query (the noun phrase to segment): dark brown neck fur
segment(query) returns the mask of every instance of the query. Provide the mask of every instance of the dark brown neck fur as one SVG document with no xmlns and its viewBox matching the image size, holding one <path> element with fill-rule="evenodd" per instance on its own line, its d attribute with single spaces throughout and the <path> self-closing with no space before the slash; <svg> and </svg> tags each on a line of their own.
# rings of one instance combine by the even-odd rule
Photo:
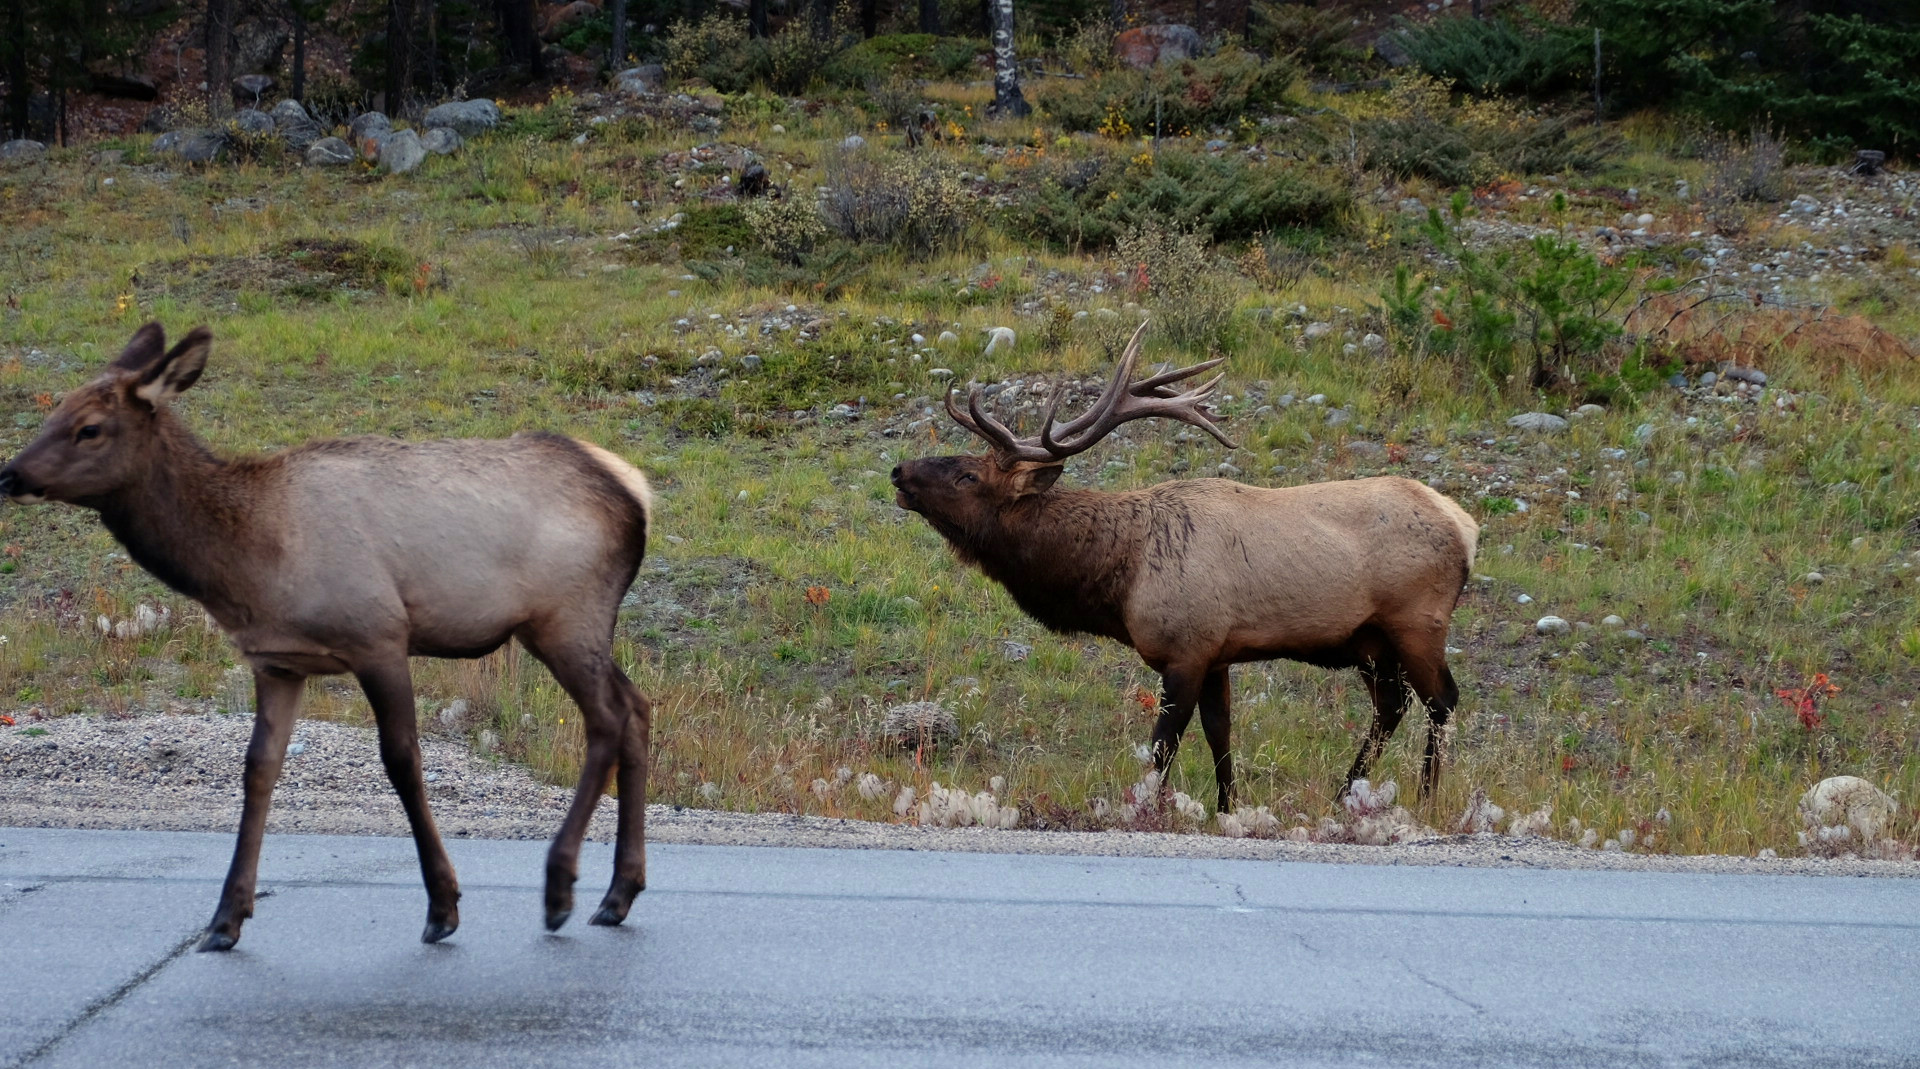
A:
<svg viewBox="0 0 1920 1069">
<path fill-rule="evenodd" d="M 963 531 L 940 528 L 958 555 L 1004 586 L 1024 611 L 1053 631 L 1091 633 L 1130 643 L 1124 621 L 1124 605 L 1150 524 L 1149 504 L 1144 494 L 1051 490 L 1026 499 L 1005 513 L 987 530 Z"/>
<path fill-rule="evenodd" d="M 248 590 L 256 565 L 272 556 L 256 520 L 259 461 L 226 462 L 213 454 L 170 412 L 163 408 L 153 415 L 156 424 L 147 469 L 115 493 L 77 503 L 97 510 L 109 531 L 123 544 L 134 561 L 171 588 L 204 604 L 224 625 L 235 626 L 243 622 L 232 618 L 248 600 Z"/>
</svg>

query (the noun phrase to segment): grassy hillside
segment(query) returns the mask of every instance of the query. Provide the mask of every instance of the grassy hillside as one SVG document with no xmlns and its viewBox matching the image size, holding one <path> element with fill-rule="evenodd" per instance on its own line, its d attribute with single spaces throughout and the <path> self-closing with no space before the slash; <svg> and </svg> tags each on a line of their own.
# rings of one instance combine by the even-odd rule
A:
<svg viewBox="0 0 1920 1069">
<path fill-rule="evenodd" d="M 1094 384 L 1141 313 L 1154 316 L 1153 360 L 1228 355 L 1221 410 L 1239 451 L 1177 428 L 1140 425 L 1069 464 L 1069 483 L 1116 488 L 1219 472 L 1268 486 L 1389 472 L 1435 483 L 1482 521 L 1481 559 L 1455 619 L 1453 665 L 1465 696 L 1444 792 L 1416 817 L 1449 827 L 1477 786 L 1515 813 L 1551 806 L 1553 835 L 1635 833 L 1635 850 L 1795 852 L 1798 795 L 1823 775 L 1861 774 L 1902 800 L 1897 835 L 1914 840 L 1920 664 L 1920 452 L 1915 180 L 1779 167 L 1777 189 L 1707 200 L 1729 167 L 1660 123 L 1611 126 L 1595 159 L 1477 177 L 1462 193 L 1354 147 L 1414 113 L 1406 89 L 1326 98 L 1291 90 L 1290 120 L 1150 145 L 1134 130 L 1079 134 L 1053 118 L 990 123 L 983 87 L 933 82 L 944 140 L 913 151 L 874 109 L 740 94 L 719 100 L 720 133 L 696 131 L 685 107 L 562 97 L 408 176 L 298 167 L 274 154 L 197 169 L 156 157 L 141 139 L 1 169 L 0 447 L 18 450 L 60 393 L 92 375 L 143 321 L 214 328 L 215 356 L 181 411 L 217 450 L 254 453 L 332 435 L 479 436 L 550 427 L 604 444 L 645 469 L 658 490 L 657 535 L 619 628 L 619 655 L 657 703 L 657 801 L 890 819 L 901 786 L 994 789 L 1030 826 L 1107 826 L 1141 773 L 1157 678 L 1114 644 L 1046 634 L 893 501 L 885 473 L 902 458 L 977 447 L 937 412 L 948 381 L 1013 384 L 1012 414 L 1035 420 L 1047 383 Z M 89 513 L 53 506 L 0 512 L 0 697 L 20 731 L 41 717 L 206 707 L 246 712 L 245 676 L 194 607 L 134 568 Z M 1371 712 L 1357 677 L 1278 662 L 1236 669 L 1235 734 L 1242 800 L 1307 828 L 1341 811 L 1334 794 Z M 579 726 L 544 670 L 511 649 L 478 663 L 418 663 L 426 722 L 559 779 L 578 768 Z M 1198 189 L 1211 166 L 1274 199 L 1255 234 L 1205 243 L 1145 211 L 1101 222 L 1074 169 L 1096 158 L 1108 202 L 1154 204 L 1156 180 Z M 732 196 L 747 152 L 802 206 L 823 183 L 849 212 L 877 212 L 874 190 L 902 189 L 908 222 L 849 235 Z M 889 706 L 938 700 L 959 717 L 959 740 L 925 753 L 892 747 L 879 729 Z M 1573 339 L 1535 359 L 1541 333 L 1475 343 L 1507 315 L 1544 315 Z M 315 681 L 308 713 L 353 721 L 368 714 L 349 682 Z M 1413 784 L 1423 728 L 1412 716 L 1376 777 Z M 1173 776 L 1176 788 L 1211 798 L 1211 769 L 1196 729 Z M 1436 123 L 1522 129 L 1536 120 L 1445 101 Z M 1558 434 L 1518 431 L 1510 416 L 1601 404 Z M 1765 390 L 1696 383 L 1723 360 L 1765 370 Z M 171 609 L 167 626 L 115 638 L 142 605 Z M 1019 332 L 1012 351 L 981 355 L 991 326 Z M 1575 624 L 1565 636 L 1535 632 L 1548 613 Z M 856 786 L 866 772 L 889 785 L 869 799 Z"/>
</svg>

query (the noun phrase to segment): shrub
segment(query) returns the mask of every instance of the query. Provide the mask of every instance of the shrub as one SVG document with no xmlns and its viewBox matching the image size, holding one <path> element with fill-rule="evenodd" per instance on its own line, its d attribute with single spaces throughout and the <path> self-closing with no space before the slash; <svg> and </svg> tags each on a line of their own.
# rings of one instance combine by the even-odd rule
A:
<svg viewBox="0 0 1920 1069">
<path fill-rule="evenodd" d="M 1300 68 L 1286 57 L 1267 61 L 1245 50 L 1228 47 L 1215 56 L 1181 63 L 1162 64 L 1144 72 L 1122 67 L 1081 80 L 1055 80 L 1032 89 L 1038 108 L 1070 131 L 1096 132 L 1113 125 L 1116 115 L 1141 134 L 1154 133 L 1157 119 L 1160 131 L 1171 137 L 1237 124 L 1245 116 L 1271 113 L 1281 108 Z"/>
<path fill-rule="evenodd" d="M 1502 174 L 1530 174 L 1592 171 L 1614 150 L 1609 136 L 1569 117 L 1545 117 L 1529 114 L 1501 100 L 1472 100 L 1455 107 L 1445 87 L 1430 77 L 1418 75 L 1397 81 L 1380 112 L 1357 121 L 1355 133 L 1365 165 L 1402 177 L 1420 176 L 1454 186 L 1480 185 Z"/>
<path fill-rule="evenodd" d="M 1764 128 L 1756 126 L 1744 143 L 1730 136 L 1709 141 L 1703 153 L 1707 167 L 1699 198 L 1713 211 L 1742 202 L 1776 202 L 1784 199 L 1787 193 L 1784 145 Z"/>
<path fill-rule="evenodd" d="M 1155 314 L 1157 324 L 1168 339 L 1178 345 L 1191 348 L 1212 348 L 1224 346 L 1236 303 L 1230 277 L 1215 264 L 1206 232 L 1150 223 L 1130 228 L 1118 238 L 1116 253 L 1130 286 Z"/>
<path fill-rule="evenodd" d="M 664 46 L 663 67 L 669 79 L 677 82 L 698 78 L 723 91 L 734 92 L 747 88 L 762 71 L 764 50 L 753 48 L 744 20 L 714 13 L 696 22 L 682 21 L 673 24 Z"/>
<path fill-rule="evenodd" d="M 1351 208 L 1351 194 L 1345 183 L 1327 172 L 1290 161 L 1253 162 L 1237 154 L 1214 155 L 1183 146 L 1163 146 L 1159 152 L 1128 159 L 1108 155 L 1036 168 L 1015 213 L 1016 224 L 1035 236 L 1069 247 L 1098 248 L 1112 245 L 1127 228 L 1146 223 L 1205 231 L 1218 241 L 1243 241 L 1276 227 L 1331 229 L 1344 225 Z"/>
<path fill-rule="evenodd" d="M 844 154 L 831 164 L 822 207 L 827 225 L 846 238 L 858 242 L 895 245 L 925 251 L 947 248 L 961 240 L 976 220 L 976 197 L 946 160 L 930 154 L 882 157 L 871 153 Z"/>
<path fill-rule="evenodd" d="M 1116 32 L 1115 24 L 1105 16 L 1089 16 L 1076 22 L 1068 33 L 1064 34 L 1055 47 L 1056 60 L 1069 72 L 1086 75 L 1114 70 L 1118 65 L 1113 50 L 1113 42 Z"/>
<path fill-rule="evenodd" d="M 840 50 L 838 40 L 817 38 L 797 19 L 779 33 L 764 41 L 754 42 L 751 51 L 759 54 L 747 56 L 745 61 L 756 68 L 769 89 L 784 95 L 797 95 L 804 92 Z"/>
<path fill-rule="evenodd" d="M 1407 51 L 1422 71 L 1444 82 L 1483 95 L 1510 94 L 1544 95 L 1579 86 L 1591 70 L 1591 34 L 1584 29 L 1550 24 L 1524 24 L 1505 18 L 1479 19 L 1457 17 L 1436 19 L 1424 24 L 1403 24 L 1398 33 Z"/>
<path fill-rule="evenodd" d="M 1249 9 L 1248 43 L 1256 49 L 1272 55 L 1291 55 L 1309 70 L 1326 75 L 1344 74 L 1355 69 L 1367 58 L 1365 52 L 1348 43 L 1354 28 L 1351 14 L 1339 7 L 1320 8 L 1307 4 L 1256 0 Z"/>
<path fill-rule="evenodd" d="M 797 265 L 829 231 L 812 192 L 789 190 L 785 196 L 764 198 L 750 203 L 744 210 L 746 221 L 760 246 L 778 260 Z"/>
</svg>

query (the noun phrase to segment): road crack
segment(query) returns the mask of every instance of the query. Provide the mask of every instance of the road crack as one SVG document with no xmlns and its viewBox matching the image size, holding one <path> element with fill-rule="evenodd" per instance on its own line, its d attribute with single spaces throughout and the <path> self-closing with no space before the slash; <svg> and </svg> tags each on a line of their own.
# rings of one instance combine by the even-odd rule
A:
<svg viewBox="0 0 1920 1069">
<path fill-rule="evenodd" d="M 1453 1000 L 1471 1009 L 1477 1014 L 1486 1014 L 1485 1007 L 1457 993 L 1445 985 L 1429 977 L 1414 967 L 1403 958 L 1395 958 L 1398 964 L 1416 979 Z"/>
<path fill-rule="evenodd" d="M 196 945 L 203 933 L 196 930 L 157 960 L 112 991 L 88 1004 L 82 1011 L 53 1035 L 9 1065 L 5 1069 L 23 1069 L 47 1055 L 66 1039 L 97 1017 L 122 1001 L 130 994 Z"/>
</svg>

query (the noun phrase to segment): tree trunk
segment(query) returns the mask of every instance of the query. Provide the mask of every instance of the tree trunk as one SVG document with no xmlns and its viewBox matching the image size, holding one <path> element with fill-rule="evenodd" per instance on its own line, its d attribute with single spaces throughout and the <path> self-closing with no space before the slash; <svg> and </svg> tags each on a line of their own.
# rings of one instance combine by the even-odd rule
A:
<svg viewBox="0 0 1920 1069">
<path fill-rule="evenodd" d="M 940 15 L 939 0 L 919 0 L 918 11 L 918 30 L 922 33 L 938 35 L 943 33 Z"/>
<path fill-rule="evenodd" d="M 612 18 L 612 37 L 610 51 L 610 69 L 617 72 L 626 68 L 628 47 L 627 32 L 628 13 L 627 8 L 627 0 L 613 0 L 609 6 Z M 763 5 L 765 0 L 759 0 Z"/>
<path fill-rule="evenodd" d="M 407 111 L 419 95 L 431 89 L 435 81 L 435 46 L 431 0 L 388 0 L 387 66 L 385 83 L 387 112 L 396 118 Z"/>
<path fill-rule="evenodd" d="M 808 0 L 810 29 L 813 38 L 823 41 L 830 40 L 834 35 L 833 21 L 834 5 L 833 0 Z"/>
<path fill-rule="evenodd" d="M 531 77 L 537 80 L 545 75 L 540 44 L 535 29 L 533 0 L 498 0 L 497 16 L 506 58 L 512 65 L 525 64 Z"/>
<path fill-rule="evenodd" d="M 878 27 L 879 9 L 878 0 L 860 0 L 859 11 L 862 39 L 870 39 L 877 34 Z"/>
<path fill-rule="evenodd" d="M 31 91 L 28 80 L 27 50 L 29 46 L 27 21 L 24 3 L 15 0 L 9 4 L 4 48 L 5 61 L 4 66 L 8 89 L 4 107 L 4 115 L 0 117 L 0 133 L 9 138 L 26 137 L 30 113 L 29 104 Z"/>
<path fill-rule="evenodd" d="M 748 9 L 749 32 L 751 37 L 761 39 L 768 37 L 768 0 L 749 0 Z"/>
<path fill-rule="evenodd" d="M 296 5 L 291 14 L 293 47 L 293 56 L 290 95 L 295 101 L 303 102 L 306 76 L 306 38 L 307 20 L 301 9 Z"/>
<path fill-rule="evenodd" d="M 992 108 L 995 114 L 1003 118 L 1018 118 L 1031 114 L 1032 108 L 1024 98 L 1019 83 L 1014 44 L 1014 21 L 1013 0 L 989 0 L 992 19 L 992 42 L 995 66 L 994 86 L 995 98 Z"/>
<path fill-rule="evenodd" d="M 214 118 L 225 116 L 231 111 L 231 47 L 235 0 L 208 0 L 206 11 L 206 50 L 205 71 L 207 86 L 209 111 Z"/>
</svg>

